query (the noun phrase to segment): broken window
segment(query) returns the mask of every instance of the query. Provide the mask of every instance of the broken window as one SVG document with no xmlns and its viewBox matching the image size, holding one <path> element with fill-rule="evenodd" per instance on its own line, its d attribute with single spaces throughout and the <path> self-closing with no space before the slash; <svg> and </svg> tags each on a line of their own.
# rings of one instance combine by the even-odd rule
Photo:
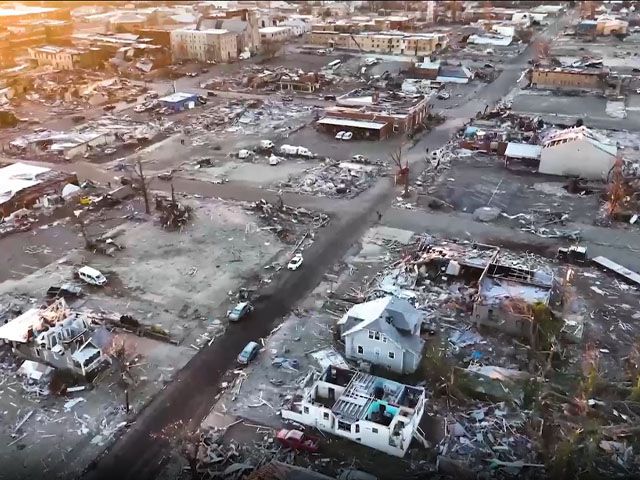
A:
<svg viewBox="0 0 640 480">
<path fill-rule="evenodd" d="M 374 336 L 375 340 L 380 340 L 380 334 L 379 332 L 375 332 Z"/>
<path fill-rule="evenodd" d="M 329 413 L 327 412 L 323 412 L 323 418 L 324 420 L 328 420 L 329 418 Z"/>
<path fill-rule="evenodd" d="M 357 353 L 361 355 L 364 354 L 364 351 L 362 346 L 357 346 Z"/>
<path fill-rule="evenodd" d="M 360 428 L 359 424 L 356 424 L 355 427 L 355 433 L 359 433 L 360 432 Z"/>
<path fill-rule="evenodd" d="M 371 429 L 372 433 L 378 434 L 376 433 L 378 433 L 378 429 L 374 427 L 374 428 Z"/>
<path fill-rule="evenodd" d="M 369 339 L 374 339 L 374 332 L 370 330 L 368 332 Z"/>
<path fill-rule="evenodd" d="M 395 359 L 395 352 L 391 351 L 387 353 L 389 354 L 388 355 L 389 359 Z"/>
<path fill-rule="evenodd" d="M 338 421 L 338 430 L 341 430 L 350 432 L 351 430 L 351 424 L 342 421 Z"/>
<path fill-rule="evenodd" d="M 303 412 L 304 414 L 308 414 L 309 412 L 309 407 L 305 406 L 303 408 Z"/>
</svg>

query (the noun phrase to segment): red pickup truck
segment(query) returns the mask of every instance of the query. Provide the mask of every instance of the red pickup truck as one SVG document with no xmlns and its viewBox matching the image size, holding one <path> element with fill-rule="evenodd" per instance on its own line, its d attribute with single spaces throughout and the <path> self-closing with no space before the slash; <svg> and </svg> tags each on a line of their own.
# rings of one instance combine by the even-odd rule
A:
<svg viewBox="0 0 640 480">
<path fill-rule="evenodd" d="M 282 429 L 277 432 L 276 439 L 280 444 L 287 448 L 300 451 L 305 451 L 311 453 L 316 453 L 319 449 L 319 440 L 315 437 L 308 436 L 299 430 L 291 429 Z"/>
</svg>

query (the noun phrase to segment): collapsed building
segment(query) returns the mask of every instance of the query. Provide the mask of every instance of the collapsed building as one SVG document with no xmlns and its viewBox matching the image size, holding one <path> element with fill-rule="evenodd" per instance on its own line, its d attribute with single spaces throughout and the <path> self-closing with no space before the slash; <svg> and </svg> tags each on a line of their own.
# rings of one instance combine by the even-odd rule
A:
<svg viewBox="0 0 640 480">
<path fill-rule="evenodd" d="M 410 386 L 361 372 L 329 366 L 314 385 L 306 391 L 302 397 L 294 398 L 290 404 L 281 410 L 282 418 L 316 428 L 398 457 L 403 457 L 407 451 L 414 436 L 418 434 L 419 426 L 425 407 L 425 390 L 421 387 Z"/>
<path fill-rule="evenodd" d="M 101 366 L 109 361 L 107 351 L 111 341 L 111 334 L 103 327 L 94 327 L 88 317 L 81 312 L 73 311 L 69 308 L 63 298 L 59 298 L 46 308 L 32 308 L 6 323 L 0 327 L 0 340 L 9 345 L 19 355 L 36 362 L 47 364 L 53 367 L 71 371 L 76 374 L 88 377 L 95 373 Z"/>
<path fill-rule="evenodd" d="M 78 180 L 75 174 L 57 171 L 42 167 L 21 163 L 16 163 L 0 168 L 0 216 L 5 216 L 24 208 L 30 208 L 47 197 L 52 196 L 60 197 L 65 186 L 69 184 L 78 185 Z"/>
<path fill-rule="evenodd" d="M 423 123 L 427 118 L 429 111 L 428 97 L 421 95 L 412 95 L 395 92 L 381 92 L 364 89 L 357 89 L 337 98 L 337 105 L 325 109 L 325 116 L 316 122 L 319 128 L 329 133 L 334 134 L 340 131 L 349 131 L 353 133 L 354 138 L 382 140 L 398 133 L 410 134 L 422 127 Z"/>
</svg>

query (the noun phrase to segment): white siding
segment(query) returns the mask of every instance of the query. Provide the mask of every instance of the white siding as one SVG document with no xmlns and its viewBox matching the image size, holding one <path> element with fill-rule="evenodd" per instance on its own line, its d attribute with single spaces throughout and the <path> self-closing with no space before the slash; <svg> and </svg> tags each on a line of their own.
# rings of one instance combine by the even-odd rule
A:
<svg viewBox="0 0 640 480">
<path fill-rule="evenodd" d="M 603 151 L 595 146 L 587 140 L 575 140 L 542 149 L 539 171 L 541 173 L 566 176 L 579 176 L 586 179 L 596 180 L 597 179 L 606 179 L 608 173 L 615 163 L 615 156 Z"/>
<path fill-rule="evenodd" d="M 347 357 L 356 360 L 364 360 L 373 364 L 382 366 L 398 373 L 403 373 L 403 352 L 396 344 L 388 340 L 384 342 L 381 335 L 380 340 L 370 339 L 368 330 L 365 329 L 355 332 L 345 337 L 345 352 Z M 363 347 L 363 354 L 358 354 L 358 346 Z M 389 352 L 393 353 L 394 357 L 392 360 L 389 356 Z"/>
</svg>

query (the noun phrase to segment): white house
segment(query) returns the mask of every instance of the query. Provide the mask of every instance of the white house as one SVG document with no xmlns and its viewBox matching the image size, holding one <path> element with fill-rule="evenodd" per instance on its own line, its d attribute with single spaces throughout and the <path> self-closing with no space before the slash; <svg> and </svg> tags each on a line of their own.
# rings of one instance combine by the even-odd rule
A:
<svg viewBox="0 0 640 480">
<path fill-rule="evenodd" d="M 340 436 L 397 457 L 404 457 L 414 436 L 420 438 L 418 431 L 425 405 L 425 393 L 423 388 L 410 386 L 357 371 L 343 369 L 330 365 L 323 373 L 317 382 L 300 397 L 296 398 L 281 410 L 282 418 L 317 428 L 323 431 Z"/>
<path fill-rule="evenodd" d="M 301 36 L 307 33 L 311 33 L 311 16 L 292 16 L 285 20 L 278 23 L 278 26 L 290 28 L 291 32 L 290 34 L 294 36 Z"/>
<path fill-rule="evenodd" d="M 345 342 L 345 353 L 348 358 L 356 360 L 363 360 L 401 374 L 412 373 L 417 369 L 420 363 L 425 342 L 420 335 L 424 314 L 411 305 L 407 300 L 391 296 L 385 297 L 353 306 L 338 322 L 341 335 Z"/>
<path fill-rule="evenodd" d="M 260 28 L 259 30 L 261 41 L 265 42 L 276 41 L 283 41 L 287 39 L 292 36 L 292 28 L 285 26 L 271 26 L 269 27 Z"/>
<path fill-rule="evenodd" d="M 574 127 L 560 131 L 552 135 L 544 141 L 540 157 L 539 173 L 567 176 L 578 176 L 585 179 L 601 179 L 606 180 L 616 160 L 617 150 L 616 145 L 611 144 L 608 140 L 585 127 Z"/>
<path fill-rule="evenodd" d="M 91 376 L 102 366 L 110 361 L 106 351 L 111 342 L 112 335 L 103 327 L 96 327 L 82 313 L 69 310 L 64 299 L 60 298 L 46 308 L 32 308 L 0 327 L 0 343 L 9 344 L 16 353 L 31 360 L 58 368 L 69 370 L 86 377 Z"/>
</svg>

